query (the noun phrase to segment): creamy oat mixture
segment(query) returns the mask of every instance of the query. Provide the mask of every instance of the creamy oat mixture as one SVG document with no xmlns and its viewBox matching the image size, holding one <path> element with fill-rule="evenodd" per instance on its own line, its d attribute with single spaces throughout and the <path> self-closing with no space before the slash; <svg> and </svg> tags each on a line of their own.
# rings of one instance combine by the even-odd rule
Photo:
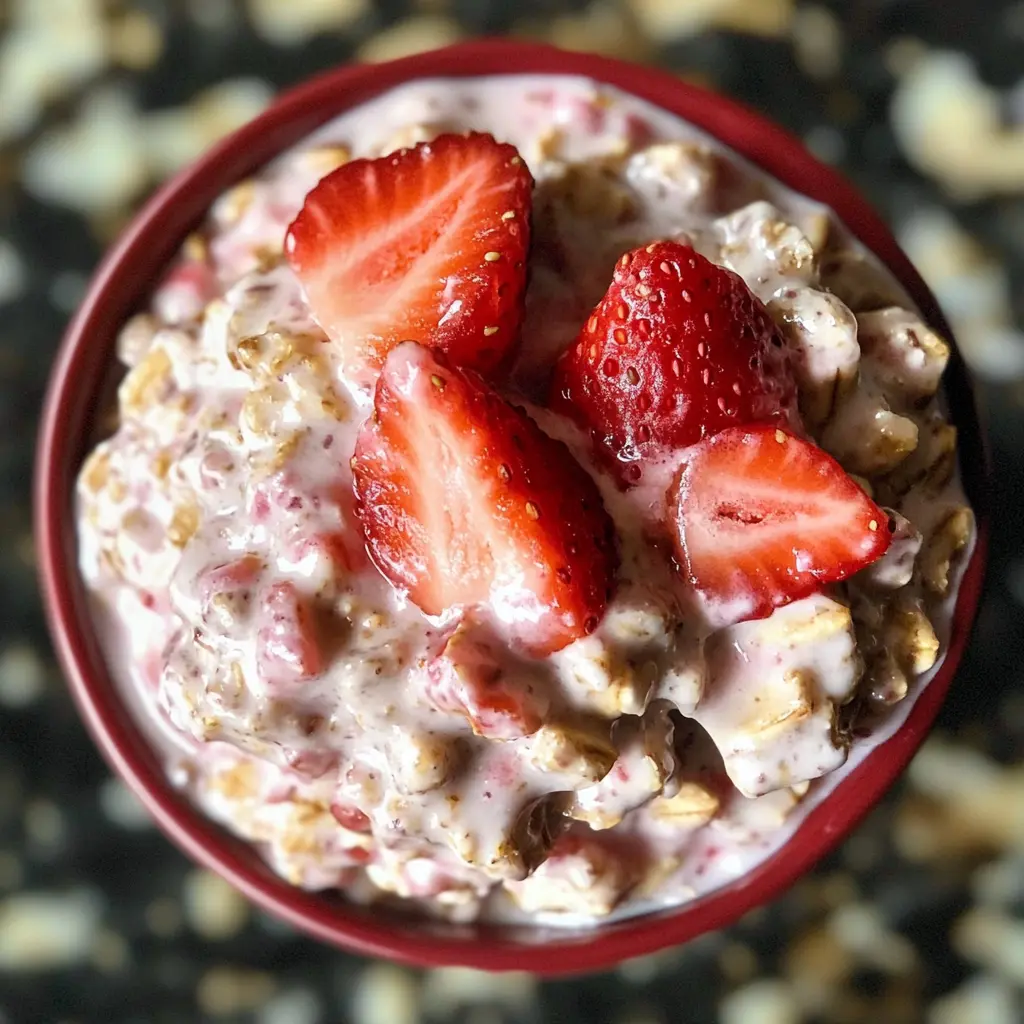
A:
<svg viewBox="0 0 1024 1024">
<path fill-rule="evenodd" d="M 743 874 L 770 854 L 845 770 L 896 728 L 943 653 L 956 581 L 972 538 L 973 520 L 957 481 L 954 431 L 936 397 L 949 349 L 919 318 L 899 286 L 820 207 L 781 188 L 684 123 L 621 93 L 572 77 L 415 82 L 347 114 L 216 202 L 151 301 L 121 332 L 118 356 L 128 369 L 118 391 L 119 428 L 88 457 L 78 484 L 81 562 L 110 664 L 177 781 L 204 811 L 259 847 L 276 870 L 298 887 L 343 889 L 360 900 L 402 896 L 445 916 L 581 921 L 687 901 Z M 543 429 L 566 440 L 597 479 L 618 531 L 622 557 L 617 588 L 595 632 L 540 660 L 481 648 L 470 628 L 450 640 L 445 652 L 470 673 L 481 658 L 494 658 L 520 715 L 473 723 L 425 667 L 440 627 L 395 591 L 368 561 L 354 517 L 349 459 L 370 398 L 346 381 L 281 250 L 286 228 L 319 178 L 354 156 L 377 156 L 448 131 L 485 130 L 517 146 L 536 178 L 530 285 L 515 382 Z M 626 493 L 592 465 L 575 429 L 539 407 L 540 386 L 602 295 L 621 252 L 657 238 L 679 239 L 740 274 L 768 308 L 794 351 L 804 426 L 890 512 L 896 528 L 889 552 L 855 577 L 757 620 L 718 629 L 694 612 L 680 614 L 671 567 L 644 539 L 643 524 L 665 498 L 658 474 Z"/>
</svg>

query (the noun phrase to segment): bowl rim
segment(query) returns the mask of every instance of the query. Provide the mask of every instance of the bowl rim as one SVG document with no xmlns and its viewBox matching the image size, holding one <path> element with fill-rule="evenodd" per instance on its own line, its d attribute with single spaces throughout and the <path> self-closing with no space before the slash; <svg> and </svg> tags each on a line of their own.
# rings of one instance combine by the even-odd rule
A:
<svg viewBox="0 0 1024 1024">
<path fill-rule="evenodd" d="M 744 913 L 778 895 L 840 842 L 889 788 L 924 739 L 946 695 L 968 639 L 981 595 L 989 532 L 988 453 L 970 378 L 955 345 L 945 380 L 951 415 L 960 432 L 959 456 L 965 487 L 975 513 L 978 534 L 957 595 L 949 645 L 942 665 L 893 737 L 870 752 L 804 820 L 779 850 L 745 876 L 693 902 L 591 930 L 565 932 L 532 927 L 438 925 L 398 913 L 374 911 L 293 887 L 266 868 L 252 849 L 193 808 L 169 782 L 115 690 L 93 634 L 75 558 L 73 490 L 86 438 L 67 445 L 68 428 L 85 427 L 96 410 L 97 394 L 77 385 L 108 360 L 117 328 L 151 289 L 154 277 L 220 193 L 331 118 L 398 84 L 430 77 L 478 77 L 498 73 L 582 76 L 619 88 L 694 123 L 792 189 L 828 204 L 856 237 L 894 272 L 934 328 L 952 338 L 936 301 L 879 216 L 844 177 L 812 156 L 798 138 L 741 104 L 687 82 L 666 71 L 532 42 L 480 39 L 379 64 L 347 65 L 321 74 L 281 94 L 265 112 L 233 133 L 155 192 L 99 265 L 83 302 L 67 328 L 50 374 L 37 443 L 34 489 L 34 526 L 45 612 L 57 655 L 80 713 L 106 761 L 143 802 L 162 830 L 193 860 L 228 880 L 255 904 L 311 936 L 349 951 L 419 966 L 459 965 L 489 970 L 528 970 L 544 977 L 591 971 L 683 942 L 737 920 Z"/>
</svg>

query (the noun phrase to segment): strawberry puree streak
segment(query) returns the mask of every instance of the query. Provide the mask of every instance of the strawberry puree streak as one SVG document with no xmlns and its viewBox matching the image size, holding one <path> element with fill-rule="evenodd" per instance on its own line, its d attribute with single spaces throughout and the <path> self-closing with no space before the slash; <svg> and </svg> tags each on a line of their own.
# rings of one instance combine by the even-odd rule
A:
<svg viewBox="0 0 1024 1024">
<path fill-rule="evenodd" d="M 926 598 L 920 582 L 923 543 L 965 502 L 956 475 L 932 485 L 945 437 L 941 400 L 929 400 L 944 360 L 899 287 L 819 206 L 786 191 L 693 128 L 628 96 L 581 79 L 521 76 L 407 85 L 339 118 L 215 205 L 203 237 L 170 272 L 149 313 L 127 326 L 120 350 L 131 368 L 120 390 L 121 425 L 84 466 L 79 486 L 80 560 L 111 669 L 169 769 L 205 812 L 259 846 L 275 869 L 299 887 L 344 889 L 354 899 L 405 898 L 443 916 L 575 924 L 687 901 L 741 876 L 777 849 L 849 767 L 895 731 L 934 670 L 908 674 L 906 697 L 851 718 L 852 745 L 836 739 L 837 709 L 865 691 L 861 669 L 875 671 L 888 622 L 880 608 L 925 609 L 944 654 L 959 563 L 946 596 Z M 389 586 L 365 559 L 354 518 L 349 462 L 369 396 L 346 379 L 280 250 L 285 230 L 307 192 L 343 155 L 374 156 L 443 132 L 472 129 L 516 144 L 537 180 L 531 281 L 514 389 L 543 430 L 565 441 L 596 479 L 619 534 L 623 562 L 616 594 L 595 633 L 544 659 L 526 659 L 452 612 L 430 620 Z M 788 605 L 768 619 L 716 630 L 672 572 L 660 530 L 666 488 L 685 453 L 652 470 L 627 494 L 589 463 L 587 443 L 569 423 L 537 406 L 554 357 L 575 338 L 623 251 L 662 237 L 676 238 L 737 272 L 766 304 L 797 352 L 802 408 L 809 431 L 849 470 L 887 490 L 902 514 L 890 554 L 847 586 Z M 917 452 L 895 460 L 889 447 L 916 439 Z"/>
</svg>

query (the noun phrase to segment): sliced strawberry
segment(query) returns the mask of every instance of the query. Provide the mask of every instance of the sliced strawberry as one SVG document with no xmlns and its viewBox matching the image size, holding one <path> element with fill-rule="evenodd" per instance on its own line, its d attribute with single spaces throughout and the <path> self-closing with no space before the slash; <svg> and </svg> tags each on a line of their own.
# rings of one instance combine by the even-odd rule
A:
<svg viewBox="0 0 1024 1024">
<path fill-rule="evenodd" d="M 496 740 L 518 739 L 536 732 L 542 724 L 542 715 L 547 709 L 547 700 L 533 688 L 537 673 L 516 672 L 517 664 L 499 644 L 492 643 L 476 629 L 463 623 L 447 641 L 442 652 L 428 663 L 425 670 L 425 696 L 439 710 L 463 716 L 477 735 Z"/>
<path fill-rule="evenodd" d="M 796 388 L 784 339 L 764 307 L 735 273 L 711 263 L 687 245 L 663 240 L 625 254 L 618 262 L 609 290 L 586 323 L 577 341 L 556 364 L 549 404 L 590 431 L 601 453 L 627 484 L 639 480 L 644 462 L 673 449 L 686 447 L 729 426 L 770 420 L 795 422 Z"/>
<path fill-rule="evenodd" d="M 271 585 L 263 594 L 258 608 L 256 658 L 259 675 L 269 687 L 284 686 L 314 678 L 323 671 L 323 661 L 314 626 L 312 612 L 307 601 L 292 582 L 284 581 Z"/>
<path fill-rule="evenodd" d="M 330 805 L 331 813 L 341 826 L 350 831 L 362 833 L 367 833 L 371 831 L 372 824 L 368 816 L 358 808 L 336 801 Z"/>
<path fill-rule="evenodd" d="M 416 340 L 447 352 L 454 362 L 490 374 L 511 359 L 521 318 L 530 230 L 532 176 L 513 146 L 496 142 L 489 134 L 446 135 L 376 160 L 357 159 L 328 174 L 310 193 L 288 232 L 284 249 L 301 281 L 315 317 L 339 348 L 346 373 L 364 384 L 370 384 L 389 350 L 401 340 Z"/>
<path fill-rule="evenodd" d="M 214 564 L 203 570 L 197 578 L 197 588 L 204 611 L 209 609 L 217 597 L 227 596 L 239 598 L 241 603 L 248 603 L 252 589 L 257 582 L 263 566 L 262 560 L 257 556 L 250 553 L 230 562 Z"/>
<path fill-rule="evenodd" d="M 487 604 L 494 619 L 525 649 L 542 656 L 593 630 L 605 609 L 616 567 L 613 526 L 594 483 L 563 444 L 546 436 L 524 412 L 510 405 L 473 373 L 453 366 L 441 355 L 412 342 L 398 346 L 387 359 L 376 386 L 374 412 L 360 431 L 352 464 L 359 514 L 371 558 L 386 578 L 427 614 L 438 615 L 450 609 Z"/>
<path fill-rule="evenodd" d="M 883 555 L 891 540 L 890 519 L 829 455 L 816 446 L 773 427 L 757 426 L 748 428 L 730 428 L 701 443 L 689 455 L 670 493 L 670 521 L 680 561 L 693 585 L 709 603 L 733 621 L 765 617 L 776 608 L 820 590 L 823 585 L 845 579 Z"/>
</svg>

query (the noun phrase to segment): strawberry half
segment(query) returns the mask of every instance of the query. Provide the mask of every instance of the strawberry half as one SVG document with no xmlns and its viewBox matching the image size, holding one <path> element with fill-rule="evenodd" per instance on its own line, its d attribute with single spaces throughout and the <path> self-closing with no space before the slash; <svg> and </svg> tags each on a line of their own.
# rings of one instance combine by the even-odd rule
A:
<svg viewBox="0 0 1024 1024">
<path fill-rule="evenodd" d="M 640 480 L 642 463 L 671 450 L 687 447 L 729 426 L 764 421 L 795 422 L 797 391 L 785 342 L 763 305 L 736 274 L 708 261 L 687 245 L 663 240 L 625 254 L 618 262 L 611 285 L 572 346 L 558 361 L 551 388 L 550 405 L 591 432 L 599 451 L 627 484 Z"/>
<path fill-rule="evenodd" d="M 355 160 L 326 175 L 307 196 L 303 208 L 289 228 L 285 243 L 286 256 L 302 283 L 313 314 L 340 351 L 345 373 L 360 383 L 371 384 L 389 350 L 402 340 L 416 340 L 447 352 L 454 362 L 490 374 L 510 360 L 517 342 L 525 285 L 533 178 L 513 146 L 496 142 L 490 135 L 445 135 L 381 158 Z"/>
<path fill-rule="evenodd" d="M 776 427 L 758 426 L 747 428 L 729 428 L 692 449 L 670 492 L 670 525 L 679 559 L 691 583 L 706 600 L 733 621 L 766 617 L 776 608 L 820 590 L 823 585 L 845 579 L 879 558 L 890 545 L 892 528 L 889 518 L 825 451 Z"/>
<path fill-rule="evenodd" d="M 429 616 L 476 605 L 488 605 L 495 621 L 526 651 L 544 656 L 593 630 L 605 610 L 617 566 L 613 527 L 595 484 L 563 444 L 545 435 L 525 413 L 506 402 L 475 373 L 454 367 L 445 357 L 413 342 L 397 346 L 386 360 L 375 388 L 374 411 L 359 433 L 352 464 L 359 516 L 370 556 L 385 577 Z"/>
</svg>

